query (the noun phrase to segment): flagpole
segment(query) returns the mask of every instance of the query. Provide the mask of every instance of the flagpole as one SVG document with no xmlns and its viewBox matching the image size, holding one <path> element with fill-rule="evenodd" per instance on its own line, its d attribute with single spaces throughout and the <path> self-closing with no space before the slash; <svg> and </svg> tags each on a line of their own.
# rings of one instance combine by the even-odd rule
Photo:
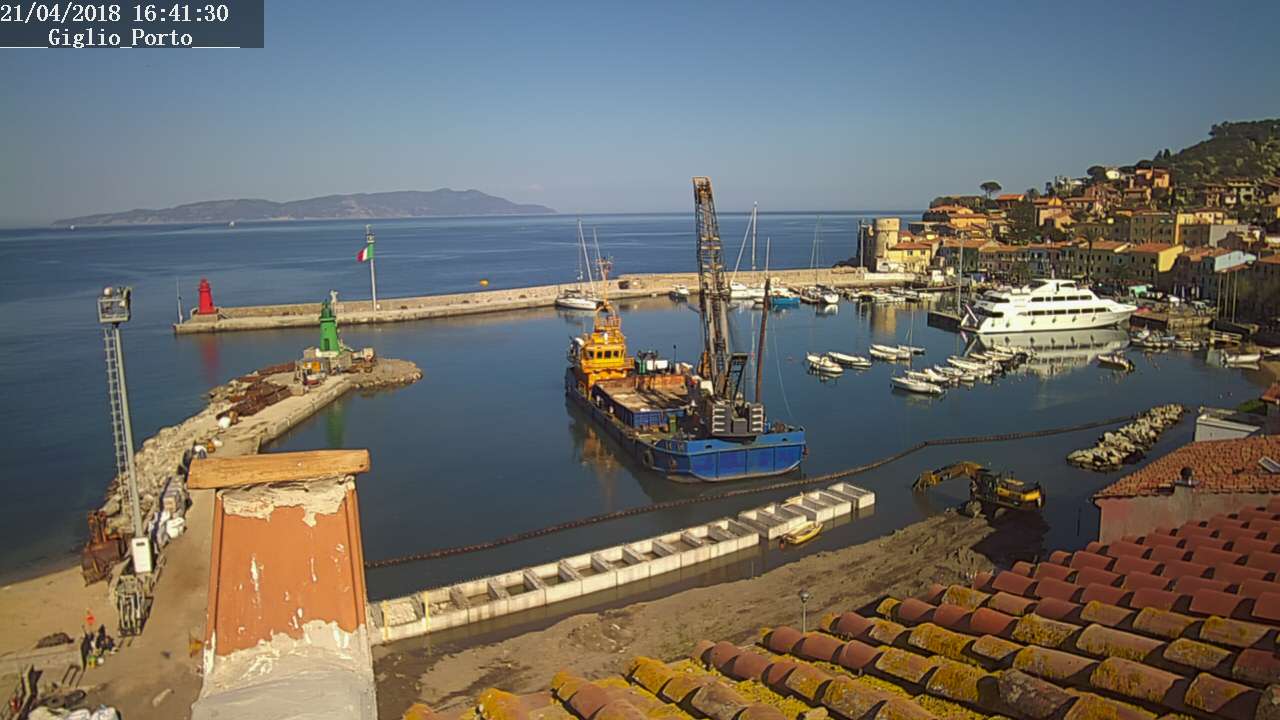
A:
<svg viewBox="0 0 1280 720">
<path fill-rule="evenodd" d="M 369 262 L 370 272 L 371 286 L 372 306 L 373 312 L 377 313 L 378 307 L 376 288 L 376 283 L 375 260 L 376 254 L 373 250 L 375 238 L 370 225 L 366 225 L 366 240 L 367 246 L 370 250 Z"/>
</svg>

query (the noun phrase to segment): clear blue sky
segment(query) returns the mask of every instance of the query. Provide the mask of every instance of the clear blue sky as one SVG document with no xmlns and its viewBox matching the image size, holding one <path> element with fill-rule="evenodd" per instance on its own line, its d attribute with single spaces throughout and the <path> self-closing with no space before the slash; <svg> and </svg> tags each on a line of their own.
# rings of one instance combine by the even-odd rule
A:
<svg viewBox="0 0 1280 720">
<path fill-rule="evenodd" d="M 323 194 L 403 189 L 476 188 L 522 202 L 545 203 L 563 212 L 682 211 L 690 209 L 690 175 L 712 175 L 723 209 L 859 209 L 923 207 L 936 194 L 972 192 L 987 178 L 1019 191 L 1059 173 L 1081 174 L 1089 164 L 1128 162 L 1199 141 L 1214 121 L 1280 116 L 1280 2 L 862 3 L 839 2 L 511 3 L 382 0 L 374 3 L 267 0 L 266 50 L 2 50 L 0 224 L 43 223 L 61 216 L 236 197 L 288 200 Z"/>
</svg>

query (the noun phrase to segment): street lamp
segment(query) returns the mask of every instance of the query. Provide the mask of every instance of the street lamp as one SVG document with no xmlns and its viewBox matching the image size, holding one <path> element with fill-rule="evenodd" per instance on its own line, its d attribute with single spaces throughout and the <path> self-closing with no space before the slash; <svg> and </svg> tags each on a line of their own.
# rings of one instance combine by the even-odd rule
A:
<svg viewBox="0 0 1280 720">
<path fill-rule="evenodd" d="M 812 597 L 811 593 L 806 589 L 801 589 L 798 595 L 802 606 L 802 632 L 807 632 L 807 603 Z"/>
</svg>

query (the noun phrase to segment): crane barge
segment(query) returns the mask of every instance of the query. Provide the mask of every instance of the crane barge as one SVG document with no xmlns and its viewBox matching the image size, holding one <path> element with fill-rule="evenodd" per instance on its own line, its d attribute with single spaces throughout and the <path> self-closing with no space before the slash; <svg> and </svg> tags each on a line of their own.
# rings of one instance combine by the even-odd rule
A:
<svg viewBox="0 0 1280 720">
<path fill-rule="evenodd" d="M 758 364 L 755 397 L 748 401 L 743 381 L 750 356 L 730 348 L 727 308 L 729 296 L 710 178 L 693 177 L 703 349 L 697 367 L 664 359 L 652 351 L 629 356 L 620 318 L 605 294 L 590 331 L 571 340 L 565 377 L 566 396 L 584 407 L 603 428 L 648 469 L 677 480 L 724 481 L 771 476 L 790 472 L 799 466 L 807 452 L 804 428 L 768 420 L 761 398 Z M 763 351 L 764 323 L 759 346 Z"/>
</svg>

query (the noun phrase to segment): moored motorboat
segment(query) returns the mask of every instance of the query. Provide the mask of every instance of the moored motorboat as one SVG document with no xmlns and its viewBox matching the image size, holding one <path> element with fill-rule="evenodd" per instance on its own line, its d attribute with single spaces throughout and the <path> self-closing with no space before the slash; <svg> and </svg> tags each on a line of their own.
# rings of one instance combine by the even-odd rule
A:
<svg viewBox="0 0 1280 720">
<path fill-rule="evenodd" d="M 1231 366 L 1248 365 L 1255 365 L 1261 361 L 1261 353 L 1238 352 L 1237 353 L 1223 352 L 1222 356 L 1224 364 Z"/>
<path fill-rule="evenodd" d="M 1134 370 L 1134 363 L 1121 353 L 1111 353 L 1109 354 L 1103 354 L 1098 356 L 1098 364 L 1103 367 L 1128 372 Z"/>
<path fill-rule="evenodd" d="M 871 360 L 862 356 L 852 355 L 831 351 L 826 354 L 827 357 L 841 365 L 849 367 L 862 368 L 870 367 L 873 364 Z"/>
<path fill-rule="evenodd" d="M 915 380 L 908 377 L 898 376 L 890 377 L 892 387 L 909 392 L 934 396 L 944 395 L 945 391 L 942 387 L 930 382 Z"/>
<path fill-rule="evenodd" d="M 685 285 L 677 284 L 669 291 L 669 295 L 672 299 L 679 300 L 687 300 L 691 295 L 689 288 Z"/>
</svg>

